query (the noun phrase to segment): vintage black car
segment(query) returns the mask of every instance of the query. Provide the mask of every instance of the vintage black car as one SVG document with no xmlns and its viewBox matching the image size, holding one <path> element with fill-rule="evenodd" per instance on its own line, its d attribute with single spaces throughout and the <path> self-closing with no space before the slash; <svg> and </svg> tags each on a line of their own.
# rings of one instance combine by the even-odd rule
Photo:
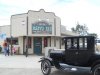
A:
<svg viewBox="0 0 100 75">
<path fill-rule="evenodd" d="M 41 58 L 40 63 L 41 61 L 41 69 L 43 74 L 45 75 L 49 75 L 51 71 L 51 69 L 54 65 L 57 69 L 64 70 L 68 67 L 61 65 L 61 63 L 67 65 L 65 64 L 69 65 L 81 67 L 89 67 L 91 68 L 90 71 L 93 75 L 100 75 L 100 56 L 99 52 L 96 51 L 96 46 L 95 37 L 93 36 L 76 36 L 72 37 L 65 37 L 64 40 L 65 46 L 65 50 L 57 50 L 53 49 L 55 50 L 52 49 L 48 50 L 48 55 L 44 56 L 46 57 Z"/>
</svg>

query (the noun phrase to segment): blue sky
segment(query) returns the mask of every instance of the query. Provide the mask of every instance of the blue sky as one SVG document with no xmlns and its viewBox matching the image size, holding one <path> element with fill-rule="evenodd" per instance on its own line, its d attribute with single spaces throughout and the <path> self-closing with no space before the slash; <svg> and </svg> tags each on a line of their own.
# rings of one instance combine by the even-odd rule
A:
<svg viewBox="0 0 100 75">
<path fill-rule="evenodd" d="M 99 32 L 100 28 L 99 30 L 100 22 L 100 0 L 0 0 L 0 25 L 9 25 L 10 23 L 10 19 L 11 15 L 25 13 L 29 12 L 27 11 L 30 10 L 35 10 L 37 11 L 42 8 L 43 9 L 48 12 L 53 12 L 58 16 L 61 18 L 61 24 L 66 26 L 67 29 L 70 30 L 70 28 L 75 27 L 78 21 L 81 24 L 86 24 L 89 29 L 89 32 L 93 33 L 97 33 L 100 37 L 100 30 Z"/>
</svg>

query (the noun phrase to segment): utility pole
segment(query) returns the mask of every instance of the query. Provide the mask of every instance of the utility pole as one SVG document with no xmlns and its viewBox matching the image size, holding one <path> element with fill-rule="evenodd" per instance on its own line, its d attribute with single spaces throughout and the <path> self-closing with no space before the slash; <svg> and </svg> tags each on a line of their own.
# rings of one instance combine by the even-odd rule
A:
<svg viewBox="0 0 100 75">
<path fill-rule="evenodd" d="M 13 39 L 11 35 L 11 54 L 12 56 L 12 51 L 13 43 L 12 39 Z"/>
<path fill-rule="evenodd" d="M 12 36 L 12 21 L 11 23 L 12 19 L 11 18 L 10 22 L 11 26 L 10 24 L 10 38 L 11 50 L 11 56 L 12 54 L 12 43 L 13 45 L 12 41 L 13 37 Z"/>
<path fill-rule="evenodd" d="M 28 15 L 27 17 L 27 26 L 26 27 L 27 31 L 26 42 L 26 58 L 28 55 Z"/>
</svg>

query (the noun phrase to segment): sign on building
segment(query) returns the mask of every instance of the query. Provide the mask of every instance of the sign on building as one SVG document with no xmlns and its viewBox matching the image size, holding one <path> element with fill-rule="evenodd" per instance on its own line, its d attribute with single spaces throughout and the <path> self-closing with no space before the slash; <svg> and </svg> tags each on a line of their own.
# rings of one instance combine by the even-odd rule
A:
<svg viewBox="0 0 100 75">
<path fill-rule="evenodd" d="M 52 34 L 52 25 L 48 24 L 50 23 L 44 22 L 39 22 L 32 24 L 32 33 L 37 33 L 38 34 L 43 33 L 41 34 L 47 33 L 48 34 Z"/>
</svg>

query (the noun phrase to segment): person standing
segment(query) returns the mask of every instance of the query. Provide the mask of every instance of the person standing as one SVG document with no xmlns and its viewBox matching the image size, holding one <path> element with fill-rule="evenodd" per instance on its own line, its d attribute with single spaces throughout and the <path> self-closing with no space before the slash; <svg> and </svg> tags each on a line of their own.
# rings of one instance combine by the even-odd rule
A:
<svg viewBox="0 0 100 75">
<path fill-rule="evenodd" d="M 7 42 L 8 41 L 4 40 L 3 47 L 4 49 L 4 53 L 6 57 L 7 54 L 7 49 L 8 51 L 7 46 Z"/>
<path fill-rule="evenodd" d="M 0 54 L 2 52 L 2 48 L 0 44 Z"/>
<path fill-rule="evenodd" d="M 9 57 L 9 41 L 7 44 L 7 53 Z"/>
</svg>

